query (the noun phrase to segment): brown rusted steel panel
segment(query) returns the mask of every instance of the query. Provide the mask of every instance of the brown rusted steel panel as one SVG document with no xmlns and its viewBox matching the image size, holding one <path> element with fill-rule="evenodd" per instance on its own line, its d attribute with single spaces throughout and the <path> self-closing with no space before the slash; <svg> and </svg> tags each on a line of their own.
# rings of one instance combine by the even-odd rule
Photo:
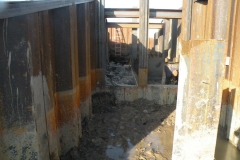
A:
<svg viewBox="0 0 240 160">
<path fill-rule="evenodd" d="M 92 103 L 91 96 L 91 47 L 91 39 L 90 16 L 89 14 L 90 10 L 90 5 L 89 3 L 85 3 L 85 17 L 86 25 L 85 23 L 86 33 L 86 63 L 87 61 L 86 66 L 87 75 L 86 78 L 87 84 L 86 93 L 88 105 L 88 116 L 91 117 L 92 113 L 92 108 L 91 101 Z"/>
<path fill-rule="evenodd" d="M 71 5 L 73 6 L 69 6 L 70 22 L 70 37 L 71 55 L 72 72 L 73 84 L 73 88 L 77 88 L 78 86 L 79 71 L 78 62 L 78 38 L 77 33 L 78 35 L 77 18 L 77 10 L 76 5 Z"/>
<path fill-rule="evenodd" d="M 30 72 L 29 68 L 30 66 L 29 62 L 30 58 L 29 52 L 26 52 L 29 50 L 28 39 L 28 20 L 27 16 L 21 16 L 13 18 L 5 19 L 0 20 L 1 24 L 1 30 L 0 34 L 2 38 L 0 40 L 0 50 L 1 48 L 0 57 L 0 66 L 1 72 L 0 77 L 1 91 L 3 100 L 4 112 L 4 116 L 6 127 L 11 126 L 18 121 L 24 124 L 29 124 L 27 123 L 33 122 L 32 111 L 30 106 L 32 105 L 32 98 L 31 94 L 30 79 Z M 20 107 L 21 105 L 21 110 L 18 111 L 17 106 Z M 18 97 L 17 97 L 17 89 L 18 91 Z M 17 101 L 19 104 L 18 106 Z"/>
<path fill-rule="evenodd" d="M 192 16 L 191 33 L 191 39 L 194 40 L 201 39 L 205 39 L 206 22 L 207 11 L 207 6 L 208 2 L 206 1 L 202 2 L 197 2 L 193 3 Z M 200 15 L 202 16 L 199 16 Z"/>
<path fill-rule="evenodd" d="M 73 92 L 73 104 L 75 113 L 73 116 L 73 122 L 72 122 L 75 127 L 73 128 L 76 129 L 77 127 L 77 130 L 75 130 L 75 136 L 76 139 L 82 136 L 82 130 L 81 121 L 80 98 L 80 94 L 79 75 L 79 62 L 78 55 L 79 57 L 78 50 L 78 36 L 77 17 L 77 6 L 75 5 L 73 5 L 69 7 L 70 23 L 70 34 L 71 52 L 71 56 L 72 70 L 72 74 Z"/>
<path fill-rule="evenodd" d="M 90 61 L 91 51 L 90 45 L 91 45 L 90 29 L 91 29 L 90 25 L 89 4 L 79 4 L 77 8 L 78 14 L 77 20 L 78 18 L 78 35 L 79 39 L 78 43 L 79 47 L 79 75 L 80 93 L 81 107 L 81 111 L 82 119 L 85 117 L 89 117 L 91 114 L 91 65 Z"/>
<path fill-rule="evenodd" d="M 55 111 L 57 122 L 57 132 L 59 133 L 58 146 L 59 152 L 61 155 L 65 155 L 71 148 L 76 147 L 78 146 L 79 142 L 80 135 L 78 131 L 79 119 L 79 115 L 76 114 L 80 113 L 76 110 L 76 106 L 74 104 L 75 95 L 74 97 L 74 91 L 70 90 L 69 91 L 57 92 L 55 94 L 56 106 Z"/>
<path fill-rule="evenodd" d="M 211 0 L 213 1 L 208 1 L 207 6 L 206 21 L 205 28 L 206 26 L 205 37 L 207 39 L 214 39 L 223 40 L 227 38 L 227 29 L 228 25 L 227 24 L 229 16 L 228 16 L 229 11 L 230 7 L 229 9 L 230 0 Z M 202 3 L 198 3 L 200 4 L 207 5 L 203 3 Z M 200 18 L 199 16 L 198 18 Z"/>
<path fill-rule="evenodd" d="M 193 0 L 183 0 L 182 14 L 183 20 L 182 30 L 183 34 L 183 40 L 190 40 L 191 36 L 191 29 L 192 13 L 192 8 Z"/>
<path fill-rule="evenodd" d="M 147 86 L 148 76 L 148 69 L 140 68 L 138 70 L 138 86 Z"/>
<path fill-rule="evenodd" d="M 62 8 L 54 9 L 53 12 L 53 19 L 54 39 L 54 48 L 56 60 L 56 85 L 57 83 L 56 91 L 59 92 L 68 90 L 72 89 L 72 80 L 71 63 L 70 46 L 70 42 L 69 44 L 70 36 L 70 31 L 69 27 L 70 27 L 68 7 L 64 7 Z"/>
<path fill-rule="evenodd" d="M 98 32 L 95 32 L 96 23 L 95 19 L 96 14 L 95 7 L 95 2 L 91 2 L 89 3 L 90 21 L 90 32 L 91 30 L 90 39 L 90 51 L 91 61 L 90 59 L 91 67 L 91 90 L 94 91 L 96 90 L 96 66 L 97 68 L 96 64 L 97 60 L 96 57 L 97 53 L 96 46 L 96 33 Z"/>
<path fill-rule="evenodd" d="M 99 48 L 99 1 L 97 0 L 95 2 L 95 30 L 94 28 L 95 35 L 96 55 L 96 68 L 100 68 L 99 55 L 99 51 L 100 53 Z"/>
<path fill-rule="evenodd" d="M 229 5 L 228 23 L 227 37 L 228 41 L 227 55 L 230 59 L 230 64 L 226 66 L 226 72 L 225 77 L 226 79 L 230 79 L 231 77 L 230 71 L 231 67 L 230 68 L 231 64 L 232 50 L 233 44 L 232 42 L 236 35 L 235 34 L 236 27 L 235 26 L 236 20 L 235 20 L 236 15 L 237 1 L 235 0 L 231 0 L 230 4 Z"/>
<path fill-rule="evenodd" d="M 105 18 L 139 18 L 139 9 L 135 9 L 123 8 L 122 9 L 118 8 L 106 8 L 105 11 Z M 152 18 L 165 18 L 167 19 L 180 18 L 181 20 L 182 16 L 182 10 L 178 10 L 162 9 L 150 9 L 149 13 L 149 17 Z"/>
<path fill-rule="evenodd" d="M 137 78 L 141 81 L 138 85 L 143 86 L 147 85 L 147 71 L 146 72 L 148 65 L 148 54 L 147 56 L 148 50 L 148 33 L 149 15 L 149 0 L 140 0 L 140 9 L 139 14 L 140 18 L 139 23 L 140 26 L 139 31 L 139 78 Z M 142 76 L 146 76 L 146 77 L 142 77 Z M 145 79 L 145 83 L 144 81 Z"/>
<path fill-rule="evenodd" d="M 24 15 L 26 16 L 22 16 L 6 19 L 1 19 L 0 22 L 0 92 L 0 111 L 1 109 L 0 118 L 0 154 L 2 159 L 20 159 L 23 155 L 27 158 L 38 158 L 39 149 L 37 144 L 37 140 L 36 127 L 34 122 L 35 118 L 33 97 L 31 93 L 31 73 L 30 69 L 31 65 L 31 59 L 32 55 L 31 48 L 32 41 L 29 40 L 28 32 L 33 31 L 33 33 L 35 28 L 29 28 L 28 16 Z M 28 147 L 28 149 L 25 154 L 21 150 Z M 33 50 L 36 48 L 33 46 Z M 39 106 L 40 109 L 43 106 Z"/>
<path fill-rule="evenodd" d="M 229 4 L 230 0 L 215 0 L 214 3 L 214 15 L 213 15 L 215 19 L 214 27 L 213 34 L 213 39 L 224 40 L 227 38 L 227 30 L 228 14 Z"/>
<path fill-rule="evenodd" d="M 77 5 L 77 16 L 78 34 L 78 40 L 79 38 L 78 45 L 78 50 L 79 56 L 78 54 L 79 64 L 79 76 L 81 77 L 85 77 L 87 75 L 86 70 L 86 42 L 86 30 L 85 26 L 87 22 L 85 20 L 85 4 L 81 4 Z"/>
<path fill-rule="evenodd" d="M 31 59 L 30 61 L 31 83 L 31 92 L 33 101 L 33 105 L 35 112 L 34 114 L 36 127 L 37 136 L 39 151 L 39 159 L 49 159 L 49 154 L 45 153 L 49 153 L 49 148 L 48 139 L 46 136 L 48 135 L 47 128 L 47 124 L 45 108 L 44 95 L 43 83 L 44 77 L 42 74 L 41 49 L 42 51 L 41 44 L 42 34 L 40 34 L 42 27 L 42 18 L 41 14 L 35 13 L 28 15 L 28 44 L 31 49 L 30 54 Z M 47 138 L 42 138 L 42 137 L 46 137 Z"/>
<path fill-rule="evenodd" d="M 38 13 L 42 19 L 42 25 L 40 30 L 41 44 L 41 56 L 42 64 L 43 84 L 44 100 L 47 128 L 48 137 L 49 151 L 50 159 L 59 159 L 58 146 L 57 122 L 55 110 L 56 106 L 55 105 L 55 98 L 54 96 L 56 91 L 55 66 L 54 45 L 53 36 L 53 32 L 52 15 L 50 11 L 46 11 Z"/>
<path fill-rule="evenodd" d="M 215 149 L 220 113 L 223 81 L 225 68 L 226 46 L 226 41 L 208 40 L 194 40 L 186 43 L 182 55 L 181 55 L 178 99 L 177 106 L 177 111 L 174 137 L 173 156 L 173 160 L 182 159 L 194 159 L 197 157 L 201 159 L 214 159 L 214 153 Z M 201 147 L 204 143 L 208 148 Z"/>
<path fill-rule="evenodd" d="M 106 44 L 107 33 L 105 23 L 106 23 L 105 16 L 105 0 L 98 0 L 99 4 L 99 36 L 99 57 L 98 57 L 100 62 L 101 72 L 101 81 L 100 86 L 105 86 L 105 76 L 106 60 L 109 58 L 106 58 L 106 50 L 107 42 Z"/>
<path fill-rule="evenodd" d="M 56 9 L 52 11 L 53 15 L 53 24 L 54 42 L 54 46 L 56 73 L 56 91 L 55 95 L 56 99 L 56 104 L 55 111 L 56 115 L 58 132 L 60 137 L 58 146 L 59 148 L 59 153 L 65 154 L 73 147 L 77 146 L 79 141 L 79 137 L 81 136 L 81 132 L 79 127 L 80 117 L 79 118 L 80 112 L 79 104 L 80 102 L 79 97 L 78 74 L 78 61 L 77 54 L 78 50 L 77 45 L 77 39 L 76 12 L 76 8 L 74 5 L 70 7 L 65 7 Z"/>
<path fill-rule="evenodd" d="M 239 54 L 240 44 L 239 46 L 240 41 L 240 37 L 238 36 L 240 33 L 240 29 L 239 31 L 238 26 L 240 26 L 240 18 L 239 1 L 236 10 L 235 22 L 234 23 L 235 25 L 233 26 L 234 32 L 232 43 L 232 48 L 231 65 L 230 73 L 231 75 L 230 80 L 234 86 L 240 86 L 240 77 L 239 79 L 240 71 L 239 69 L 240 65 L 239 60 L 240 56 Z"/>
</svg>

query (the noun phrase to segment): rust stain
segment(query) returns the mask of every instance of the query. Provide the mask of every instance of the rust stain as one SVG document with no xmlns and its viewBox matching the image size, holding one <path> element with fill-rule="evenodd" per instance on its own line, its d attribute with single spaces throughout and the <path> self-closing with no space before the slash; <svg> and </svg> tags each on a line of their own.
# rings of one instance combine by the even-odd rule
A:
<svg viewBox="0 0 240 160">
<path fill-rule="evenodd" d="M 80 92 L 80 100 L 83 102 L 87 100 L 91 95 L 91 75 L 87 75 L 86 77 L 81 77 L 79 78 Z"/>
<path fill-rule="evenodd" d="M 57 124 L 55 113 L 55 112 L 54 108 L 53 110 L 49 111 L 47 115 L 48 123 L 48 129 L 50 129 L 53 135 L 56 136 Z"/>
<path fill-rule="evenodd" d="M 55 110 L 56 120 L 57 128 L 59 128 L 66 123 L 67 123 L 76 117 L 77 111 L 76 113 L 77 109 L 74 105 L 72 92 L 63 93 L 63 92 L 61 93 L 55 93 L 56 101 L 56 106 L 54 112 Z"/>
<path fill-rule="evenodd" d="M 23 127 L 23 128 L 16 129 L 15 132 L 17 134 L 22 134 L 26 132 L 27 132 L 27 128 Z"/>
<path fill-rule="evenodd" d="M 225 79 L 223 83 L 222 99 L 222 105 L 228 105 L 229 101 L 229 81 Z"/>
<path fill-rule="evenodd" d="M 138 74 L 138 85 L 142 87 L 145 86 L 147 86 L 148 76 L 148 69 L 144 68 L 145 69 L 140 68 Z"/>
<path fill-rule="evenodd" d="M 97 70 L 93 69 L 91 71 L 91 90 L 94 91 L 96 90 L 96 71 Z"/>
<path fill-rule="evenodd" d="M 96 69 L 96 81 L 97 85 L 101 85 L 102 82 L 100 81 L 102 81 L 101 70 L 102 69 Z"/>
<path fill-rule="evenodd" d="M 190 41 L 185 41 L 183 40 L 181 41 L 182 53 L 180 54 L 185 55 L 189 54 L 190 50 Z"/>
</svg>

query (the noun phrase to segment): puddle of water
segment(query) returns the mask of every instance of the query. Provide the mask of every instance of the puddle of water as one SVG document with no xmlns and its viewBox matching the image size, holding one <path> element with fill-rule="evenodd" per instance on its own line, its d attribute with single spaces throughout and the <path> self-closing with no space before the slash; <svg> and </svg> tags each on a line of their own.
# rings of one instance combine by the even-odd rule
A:
<svg viewBox="0 0 240 160">
<path fill-rule="evenodd" d="M 240 160 L 240 151 L 235 147 L 227 140 L 220 136 L 218 136 L 217 141 L 217 143 L 215 151 L 215 159 L 218 160 Z"/>
<path fill-rule="evenodd" d="M 124 152 L 124 149 L 120 146 L 122 145 L 116 146 L 108 145 L 107 148 L 106 153 L 107 157 L 115 160 L 130 159 L 135 157 L 136 153 L 136 148 L 131 142 L 129 138 L 127 139 L 128 147 L 126 152 Z"/>
<path fill-rule="evenodd" d="M 160 134 L 154 133 L 152 134 L 148 134 L 146 138 L 144 140 L 144 146 L 149 146 L 148 149 L 150 148 L 151 149 L 155 152 L 160 152 L 162 154 L 164 153 L 164 149 L 160 140 L 159 135 Z"/>
</svg>

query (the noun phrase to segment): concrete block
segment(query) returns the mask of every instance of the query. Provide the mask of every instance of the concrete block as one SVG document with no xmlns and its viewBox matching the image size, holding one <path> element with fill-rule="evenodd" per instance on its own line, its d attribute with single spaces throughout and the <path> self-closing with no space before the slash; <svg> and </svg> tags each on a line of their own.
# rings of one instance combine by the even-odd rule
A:
<svg viewBox="0 0 240 160">
<path fill-rule="evenodd" d="M 134 101 L 137 99 L 138 99 L 138 87 L 126 87 L 125 90 L 125 101 L 133 102 Z"/>
<path fill-rule="evenodd" d="M 138 98 L 140 98 L 138 99 L 145 98 L 145 87 L 140 87 L 139 85 L 138 90 Z"/>
<path fill-rule="evenodd" d="M 125 99 L 125 94 L 124 96 L 125 92 L 125 88 L 123 87 L 115 87 L 114 89 L 114 93 L 117 100 L 118 101 L 124 101 Z"/>
<path fill-rule="evenodd" d="M 153 86 L 149 86 L 149 84 L 146 88 L 145 95 L 146 93 L 146 99 L 150 101 L 154 100 L 153 99 L 153 93 L 152 95 L 153 91 L 152 93 L 153 89 Z"/>
</svg>

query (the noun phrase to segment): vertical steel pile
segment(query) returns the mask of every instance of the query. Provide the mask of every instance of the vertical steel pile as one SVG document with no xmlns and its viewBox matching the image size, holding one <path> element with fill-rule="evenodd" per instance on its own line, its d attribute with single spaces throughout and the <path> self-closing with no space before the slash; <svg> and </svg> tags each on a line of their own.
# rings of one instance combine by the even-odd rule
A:
<svg viewBox="0 0 240 160">
<path fill-rule="evenodd" d="M 138 79 L 138 83 L 140 87 L 146 86 L 147 85 L 148 77 L 148 51 L 148 34 L 149 16 L 149 0 L 140 0 L 140 6 L 139 15 L 140 19 L 139 20 L 139 60 Z"/>
<path fill-rule="evenodd" d="M 97 53 L 98 28 L 96 28 L 98 22 L 96 22 L 95 1 L 89 2 L 91 0 L 82 2 L 82 4 L 68 3 L 63 7 L 50 10 L 36 12 L 0 20 L 0 83 L 0 154 L 2 159 L 60 159 L 60 156 L 65 154 L 73 147 L 78 146 L 80 138 L 82 134 L 81 124 L 82 118 L 91 116 L 91 95 L 96 89 L 97 84 L 102 85 L 101 80 L 97 70 L 98 68 L 96 59 Z M 83 1 L 78 0 L 79 3 Z"/>
<path fill-rule="evenodd" d="M 172 156 L 173 160 L 186 159 L 214 159 L 214 155 L 221 107 L 223 80 L 225 72 L 225 66 L 227 46 L 227 27 L 229 7 L 229 1 L 221 0 L 198 1 L 184 0 L 183 8 L 182 27 L 182 39 L 179 46 L 180 50 L 180 61 L 178 95 L 174 139 L 173 154 Z"/>
</svg>

